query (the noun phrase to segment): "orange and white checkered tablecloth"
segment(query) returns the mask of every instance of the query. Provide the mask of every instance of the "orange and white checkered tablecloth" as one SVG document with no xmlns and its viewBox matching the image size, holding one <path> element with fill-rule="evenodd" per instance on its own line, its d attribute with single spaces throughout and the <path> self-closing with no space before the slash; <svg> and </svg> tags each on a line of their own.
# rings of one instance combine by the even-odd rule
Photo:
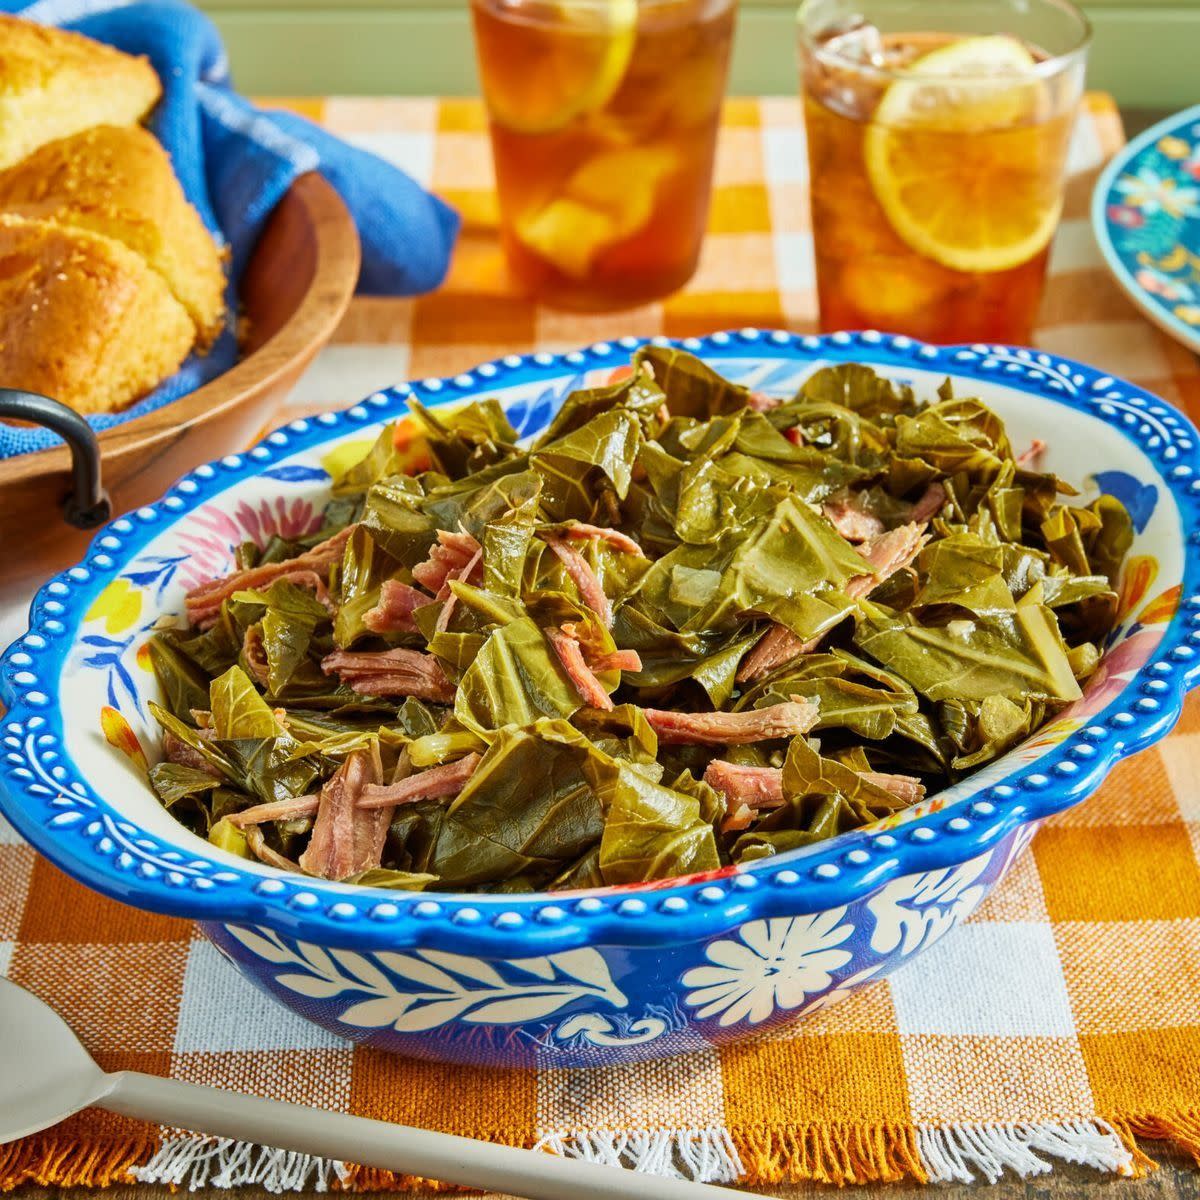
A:
<svg viewBox="0 0 1200 1200">
<path fill-rule="evenodd" d="M 138 1069 L 516 1145 L 540 1146 L 658 1171 L 758 1184 L 805 1179 L 839 1181 L 996 1179 L 1006 1169 L 1032 1175 L 1065 1158 L 1126 1175 L 1145 1168 L 1148 1139 L 1168 1138 L 1200 1155 L 1200 697 L 1171 738 L 1120 767 L 1095 797 L 1047 825 L 1001 887 L 958 930 L 889 978 L 760 1042 L 615 1069 L 498 1071 L 402 1060 L 341 1042 L 269 1001 L 228 967 L 190 925 L 102 900 L 62 876 L 0 821 L 0 970 L 56 1005 L 107 1069 Z M 613 317 L 569 316 L 542 310 L 510 293 L 497 247 L 486 135 L 476 101 L 329 99 L 297 105 L 333 130 L 392 159 L 460 207 L 466 228 L 445 289 L 417 300 L 360 299 L 277 420 L 351 402 L 385 384 L 458 371 L 506 352 L 562 349 L 626 333 L 688 335 L 748 324 L 812 329 L 815 309 L 800 110 L 792 99 L 732 100 L 722 129 L 711 227 L 698 275 L 681 295 Z M 1097 166 L 1121 143 L 1120 121 L 1107 98 L 1090 97 L 1074 146 L 1068 204 L 1056 247 L 1039 340 L 1044 347 L 1099 364 L 1193 411 L 1200 409 L 1200 372 L 1195 359 L 1141 320 L 1104 274 L 1087 225 L 1087 199 Z M 412 1181 L 240 1147 L 191 1141 L 173 1132 L 90 1111 L 43 1135 L 0 1149 L 0 1190 L 29 1180 L 67 1186 L 136 1178 L 162 1183 L 308 1185 L 331 1179 L 348 1188 L 407 1186 Z"/>
</svg>

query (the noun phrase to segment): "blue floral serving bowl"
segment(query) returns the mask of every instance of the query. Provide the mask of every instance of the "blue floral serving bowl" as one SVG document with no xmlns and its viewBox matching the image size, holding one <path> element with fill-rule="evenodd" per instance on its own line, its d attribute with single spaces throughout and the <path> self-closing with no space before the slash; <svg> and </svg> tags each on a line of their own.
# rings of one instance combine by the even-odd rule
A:
<svg viewBox="0 0 1200 1200">
<path fill-rule="evenodd" d="M 1 723 L 0 810 L 37 849 L 83 883 L 139 907 L 194 919 L 233 964 L 261 988 L 333 1033 L 413 1056 L 501 1065 L 592 1066 L 679 1052 L 747 1037 L 825 1006 L 901 966 L 971 913 L 1024 849 L 1042 820 L 1088 796 L 1115 762 L 1167 733 L 1200 669 L 1200 436 L 1178 411 L 1133 386 L 1049 354 L 993 346 L 939 348 L 872 333 L 809 337 L 749 330 L 680 343 L 730 377 L 757 389 L 789 395 L 807 374 L 828 361 L 863 361 L 929 395 L 948 374 L 961 394 L 978 395 L 1005 417 L 1014 443 L 1046 439 L 1046 466 L 1087 491 L 1118 494 L 1133 514 L 1137 535 L 1123 581 L 1120 623 L 1084 696 L 1027 742 L 967 780 L 890 819 L 831 841 L 703 878 L 554 895 L 409 895 L 335 884 L 235 859 L 189 833 L 163 810 L 145 782 L 145 761 L 158 742 L 145 705 L 158 691 L 143 648 L 152 627 L 179 619 L 188 587 L 228 566 L 238 542 L 312 529 L 333 473 L 368 447 L 380 423 L 403 414 L 411 395 L 432 406 L 496 395 L 521 433 L 536 434 L 571 390 L 605 381 L 629 362 L 633 338 L 562 355 L 512 356 L 465 374 L 384 391 L 343 412 L 290 423 L 249 451 L 194 470 L 157 503 L 116 520 L 97 537 L 87 558 L 43 587 L 33 604 L 30 630 L 7 651 L 0 670 L 8 713 Z"/>
</svg>

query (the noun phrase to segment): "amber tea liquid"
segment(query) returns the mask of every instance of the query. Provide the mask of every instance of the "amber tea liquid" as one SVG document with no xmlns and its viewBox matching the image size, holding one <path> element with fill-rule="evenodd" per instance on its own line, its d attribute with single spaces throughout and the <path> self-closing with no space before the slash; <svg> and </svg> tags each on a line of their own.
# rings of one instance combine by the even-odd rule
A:
<svg viewBox="0 0 1200 1200">
<path fill-rule="evenodd" d="M 619 309 L 664 296 L 683 285 L 695 269 L 707 216 L 715 142 L 735 16 L 736 0 L 588 0 L 584 3 L 513 0 L 472 0 L 479 68 L 489 115 L 504 248 L 514 274 L 529 293 L 554 306 L 587 310 Z"/>
<path fill-rule="evenodd" d="M 884 69 L 859 71 L 837 54 L 811 54 L 805 66 L 804 102 L 810 164 L 812 217 L 821 327 L 826 330 L 874 328 L 937 342 L 1029 342 L 1041 297 L 1052 237 L 1060 215 L 1065 162 L 1075 108 L 1036 76 L 1034 65 L 1042 56 L 1012 39 L 928 34 L 877 34 L 871 61 Z"/>
</svg>

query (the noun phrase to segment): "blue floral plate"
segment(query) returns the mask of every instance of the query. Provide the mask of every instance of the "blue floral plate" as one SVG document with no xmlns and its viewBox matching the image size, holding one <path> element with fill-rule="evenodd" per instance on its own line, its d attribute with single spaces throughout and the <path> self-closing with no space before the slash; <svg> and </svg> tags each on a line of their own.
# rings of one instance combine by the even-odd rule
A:
<svg viewBox="0 0 1200 1200">
<path fill-rule="evenodd" d="M 1200 353 L 1200 108 L 1200 104 L 1158 123 L 1134 139 L 1110 163 L 1099 180 L 1093 196 L 1092 221 L 1105 261 L 1127 294 L 1151 320 L 1196 353 Z"/>
<path fill-rule="evenodd" d="M 1117 760 L 1161 738 L 1177 720 L 1186 690 L 1200 679 L 1200 448 L 1200 436 L 1178 411 L 1131 385 L 1062 358 L 999 346 L 938 347 L 872 333 L 810 337 L 750 330 L 679 343 L 740 383 L 785 396 L 824 362 L 862 361 L 930 396 L 948 375 L 960 394 L 978 395 L 1002 415 L 1016 444 L 1047 439 L 1046 465 L 1090 494 L 1114 492 L 1130 507 L 1137 533 L 1122 581 L 1119 622 L 1083 698 L 1001 760 L 893 818 L 818 845 L 696 879 L 550 895 L 404 894 L 336 884 L 228 856 L 178 825 L 151 794 L 144 771 L 159 742 L 146 705 L 158 692 L 145 647 L 151 629 L 180 620 L 187 588 L 228 567 L 239 542 L 312 530 L 334 474 L 370 446 L 381 423 L 405 414 L 410 396 L 435 406 L 495 395 L 524 436 L 542 430 L 567 394 L 625 371 L 637 340 L 623 339 L 563 355 L 511 356 L 464 374 L 385 390 L 344 412 L 291 422 L 250 450 L 195 469 L 157 502 L 113 521 L 95 540 L 85 560 L 46 583 L 33 604 L 29 631 L 0 660 L 0 692 L 10 711 L 0 721 L 0 811 L 46 857 L 89 886 L 138 907 L 194 919 L 236 967 L 272 996 L 339 1036 L 427 1058 L 509 1065 L 590 1066 L 666 1054 L 737 1040 L 803 1017 L 906 963 L 974 911 L 1027 845 L 1042 820 L 1091 794 Z"/>
</svg>

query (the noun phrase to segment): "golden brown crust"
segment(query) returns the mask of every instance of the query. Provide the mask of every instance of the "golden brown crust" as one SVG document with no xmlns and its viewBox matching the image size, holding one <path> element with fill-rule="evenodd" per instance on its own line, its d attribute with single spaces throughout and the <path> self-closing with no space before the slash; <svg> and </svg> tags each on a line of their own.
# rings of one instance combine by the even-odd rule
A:
<svg viewBox="0 0 1200 1200">
<path fill-rule="evenodd" d="M 10 215 L 0 215 L 0 376 L 6 385 L 51 395 L 83 413 L 118 411 L 135 401 L 180 367 L 192 344 L 195 329 L 185 309 L 174 299 L 162 278 L 122 243 L 90 232 Z"/>
<path fill-rule="evenodd" d="M 0 14 L 0 168 L 13 163 L 44 143 L 99 123 L 127 125 L 141 121 L 161 95 L 160 81 L 147 59 L 127 54 L 78 34 Z"/>
<path fill-rule="evenodd" d="M 0 211 L 86 229 L 113 238 L 142 256 L 165 280 L 173 295 L 190 312 L 201 346 L 207 346 L 220 330 L 224 314 L 224 279 L 220 251 L 182 191 L 165 150 L 151 134 L 138 126 L 106 126 L 89 129 L 48 143 L 17 164 L 0 173 Z"/>
</svg>

